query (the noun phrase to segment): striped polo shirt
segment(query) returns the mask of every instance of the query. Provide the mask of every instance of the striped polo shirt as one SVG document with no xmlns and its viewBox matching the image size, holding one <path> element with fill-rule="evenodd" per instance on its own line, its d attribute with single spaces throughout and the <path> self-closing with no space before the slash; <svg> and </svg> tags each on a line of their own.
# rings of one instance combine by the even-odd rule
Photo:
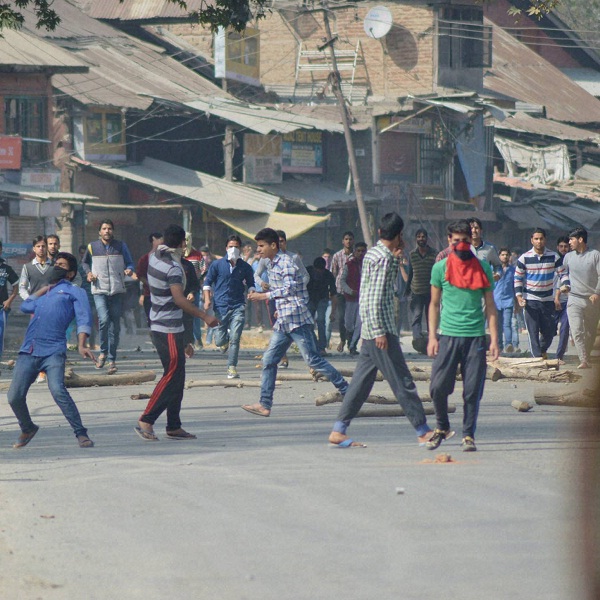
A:
<svg viewBox="0 0 600 600">
<path fill-rule="evenodd" d="M 170 288 L 171 285 L 179 284 L 183 287 L 184 276 L 182 266 L 171 258 L 171 254 L 167 251 L 166 247 L 161 245 L 156 251 L 150 254 L 147 278 L 151 297 L 151 308 L 150 312 L 151 330 L 164 333 L 179 333 L 184 331 L 183 318 L 183 311 L 174 303 Z"/>
<path fill-rule="evenodd" d="M 555 273 L 560 282 L 560 286 L 569 284 L 568 275 L 561 256 L 554 252 L 546 249 L 542 255 L 536 253 L 533 248 L 519 257 L 515 270 L 514 281 L 514 289 L 515 295 L 522 295 L 525 300 L 534 300 L 548 302 L 553 302 L 554 296 L 553 286 Z"/>
<path fill-rule="evenodd" d="M 420 253 L 417 247 L 410 253 L 409 258 L 410 261 L 409 266 L 410 287 L 413 294 L 430 294 L 430 282 L 431 272 L 438 252 L 429 246 L 426 246 L 426 252 L 424 256 Z"/>
</svg>

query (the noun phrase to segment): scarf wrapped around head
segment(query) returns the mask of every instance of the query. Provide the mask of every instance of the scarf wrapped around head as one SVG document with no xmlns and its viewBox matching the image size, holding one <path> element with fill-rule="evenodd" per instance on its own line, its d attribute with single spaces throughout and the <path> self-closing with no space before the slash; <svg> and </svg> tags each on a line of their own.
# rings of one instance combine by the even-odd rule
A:
<svg viewBox="0 0 600 600">
<path fill-rule="evenodd" d="M 183 279 L 182 284 L 184 291 L 187 284 L 186 274 L 181 261 L 184 251 L 182 248 L 171 248 L 164 244 L 160 244 L 156 250 L 160 255 L 165 254 L 169 254 L 173 260 L 179 264 L 182 268 L 183 274 Z"/>
<path fill-rule="evenodd" d="M 480 262 L 471 250 L 470 244 L 466 242 L 458 242 L 448 257 L 446 267 L 446 280 L 452 285 L 459 288 L 475 290 L 482 289 L 486 289 L 490 287 L 490 282 Z"/>
</svg>

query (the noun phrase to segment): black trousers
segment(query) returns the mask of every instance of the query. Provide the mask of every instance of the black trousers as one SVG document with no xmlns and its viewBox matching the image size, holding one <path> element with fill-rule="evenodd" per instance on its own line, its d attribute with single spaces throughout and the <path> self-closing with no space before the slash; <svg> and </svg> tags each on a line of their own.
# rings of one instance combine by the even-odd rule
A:
<svg viewBox="0 0 600 600">
<path fill-rule="evenodd" d="M 167 420 L 166 431 L 172 431 L 181 428 L 180 412 L 184 389 L 185 373 L 184 333 L 164 333 L 153 331 L 151 333 L 153 342 L 163 366 L 164 372 L 162 377 L 156 386 L 145 410 L 141 417 L 140 421 L 153 425 L 161 414 L 166 410 L 167 414 Z"/>
<path fill-rule="evenodd" d="M 539 357 L 548 350 L 556 333 L 555 307 L 554 302 L 546 302 L 534 300 L 527 300 L 524 312 L 525 323 L 529 342 L 530 350 L 533 357 Z"/>
</svg>

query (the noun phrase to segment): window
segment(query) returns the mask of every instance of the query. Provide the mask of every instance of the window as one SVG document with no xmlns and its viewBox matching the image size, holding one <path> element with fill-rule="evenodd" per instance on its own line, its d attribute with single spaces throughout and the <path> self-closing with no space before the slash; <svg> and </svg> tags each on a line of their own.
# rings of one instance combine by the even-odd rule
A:
<svg viewBox="0 0 600 600">
<path fill-rule="evenodd" d="M 120 111 L 109 112 L 100 110 L 89 112 L 84 118 L 84 131 L 85 157 L 90 160 L 126 160 L 125 141 L 125 134 L 123 121 L 123 117 Z"/>
<path fill-rule="evenodd" d="M 39 163 L 47 161 L 49 144 L 43 141 L 48 139 L 47 122 L 47 97 L 22 97 L 4 97 L 4 132 L 9 135 L 17 135 L 30 140 L 24 140 L 22 151 L 22 161 L 28 163 Z"/>
<path fill-rule="evenodd" d="M 483 25 L 483 8 L 475 7 L 447 6 L 442 8 L 439 13 L 439 63 L 441 67 L 456 69 L 490 67 L 492 58 L 492 27 Z"/>
</svg>

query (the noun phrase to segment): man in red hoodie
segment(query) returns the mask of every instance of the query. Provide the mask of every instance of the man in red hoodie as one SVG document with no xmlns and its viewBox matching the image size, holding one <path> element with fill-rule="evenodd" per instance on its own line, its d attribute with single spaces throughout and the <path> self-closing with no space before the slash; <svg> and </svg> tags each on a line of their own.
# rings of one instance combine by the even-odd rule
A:
<svg viewBox="0 0 600 600">
<path fill-rule="evenodd" d="M 345 300 L 344 325 L 346 329 L 349 351 L 350 355 L 354 356 L 358 355 L 357 347 L 361 332 L 361 322 L 359 314 L 359 298 L 363 259 L 367 250 L 367 244 L 363 242 L 359 242 L 355 244 L 352 255 L 345 264 L 342 273 L 340 283 Z"/>
</svg>

